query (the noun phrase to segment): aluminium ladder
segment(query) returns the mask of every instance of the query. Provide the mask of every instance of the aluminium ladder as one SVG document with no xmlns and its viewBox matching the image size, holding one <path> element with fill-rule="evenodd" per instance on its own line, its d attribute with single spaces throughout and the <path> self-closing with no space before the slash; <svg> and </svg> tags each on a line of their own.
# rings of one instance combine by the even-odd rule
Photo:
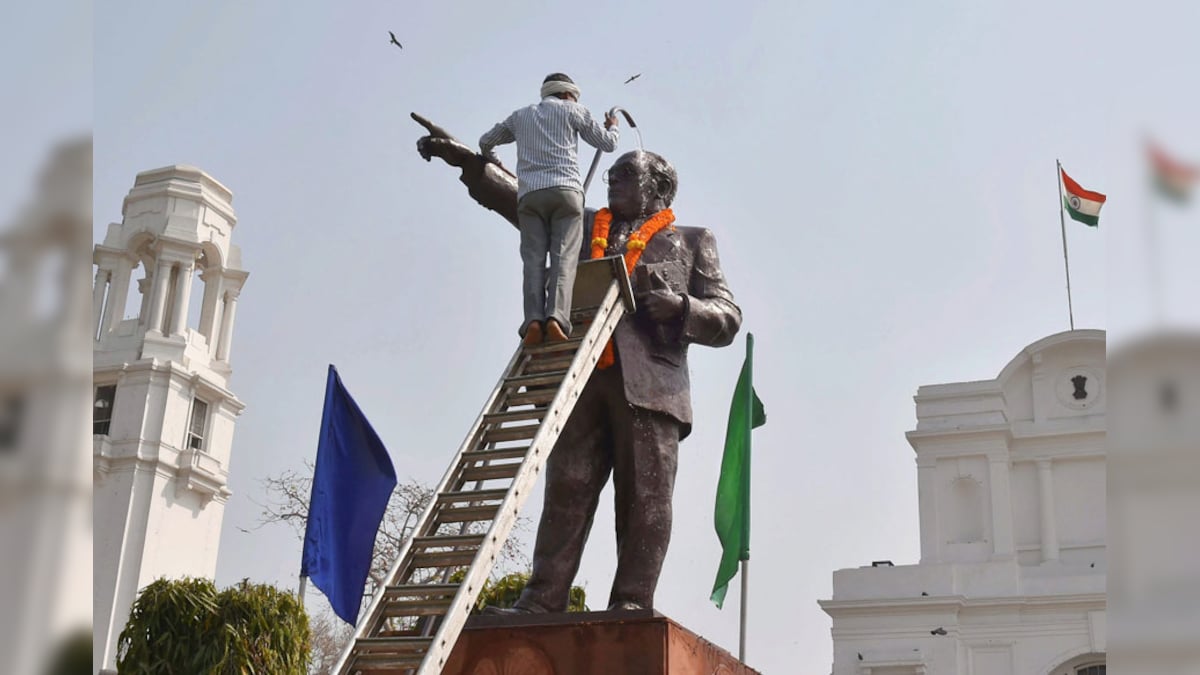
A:
<svg viewBox="0 0 1200 675">
<path fill-rule="evenodd" d="M 439 675 L 504 545 L 530 492 L 603 350 L 624 313 L 634 309 L 634 300 L 621 256 L 580 262 L 574 289 L 572 321 L 575 327 L 568 341 L 518 348 L 468 433 L 411 535 L 402 545 L 388 573 L 387 582 L 378 589 L 341 654 L 335 672 L 341 675 Z"/>
</svg>

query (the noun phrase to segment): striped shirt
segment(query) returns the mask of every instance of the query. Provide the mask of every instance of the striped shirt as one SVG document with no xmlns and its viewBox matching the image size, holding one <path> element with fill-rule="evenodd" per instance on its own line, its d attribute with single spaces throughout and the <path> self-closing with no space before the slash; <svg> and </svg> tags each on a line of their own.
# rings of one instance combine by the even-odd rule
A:
<svg viewBox="0 0 1200 675">
<path fill-rule="evenodd" d="M 583 191 L 578 160 L 578 142 L 579 137 L 595 148 L 609 152 L 615 149 L 619 135 L 616 127 L 606 130 L 591 115 L 587 108 L 575 102 L 550 96 L 540 102 L 517 110 L 482 136 L 479 142 L 481 152 L 486 155 L 497 145 L 516 142 L 518 159 L 516 169 L 518 181 L 518 199 L 531 191 L 553 187 L 568 187 Z"/>
</svg>

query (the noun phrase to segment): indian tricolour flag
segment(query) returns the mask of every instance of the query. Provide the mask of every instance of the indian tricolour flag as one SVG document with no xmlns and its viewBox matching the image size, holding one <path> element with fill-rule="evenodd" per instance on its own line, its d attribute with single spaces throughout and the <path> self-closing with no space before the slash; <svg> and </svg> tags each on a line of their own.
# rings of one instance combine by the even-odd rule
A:
<svg viewBox="0 0 1200 675">
<path fill-rule="evenodd" d="M 1060 165 L 1059 171 L 1061 176 L 1063 192 L 1063 203 L 1069 215 L 1075 220 L 1094 227 L 1098 225 L 1099 212 L 1106 200 L 1106 196 L 1100 193 L 1086 190 L 1066 174 Z"/>
<path fill-rule="evenodd" d="M 1200 168 L 1187 165 L 1168 156 L 1154 144 L 1147 144 L 1147 151 L 1154 184 L 1162 196 L 1181 203 L 1187 201 L 1194 186 L 1200 178 Z"/>
</svg>

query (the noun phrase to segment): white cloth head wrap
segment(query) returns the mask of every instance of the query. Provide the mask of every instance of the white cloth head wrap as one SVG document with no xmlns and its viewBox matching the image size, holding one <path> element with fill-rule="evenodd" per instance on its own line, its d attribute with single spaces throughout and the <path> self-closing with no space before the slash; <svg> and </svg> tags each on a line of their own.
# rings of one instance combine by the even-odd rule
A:
<svg viewBox="0 0 1200 675">
<path fill-rule="evenodd" d="M 565 93 L 572 94 L 576 99 L 580 98 L 580 88 L 573 83 L 562 81 L 552 80 L 543 83 L 541 87 L 541 98 L 561 93 Z"/>
</svg>

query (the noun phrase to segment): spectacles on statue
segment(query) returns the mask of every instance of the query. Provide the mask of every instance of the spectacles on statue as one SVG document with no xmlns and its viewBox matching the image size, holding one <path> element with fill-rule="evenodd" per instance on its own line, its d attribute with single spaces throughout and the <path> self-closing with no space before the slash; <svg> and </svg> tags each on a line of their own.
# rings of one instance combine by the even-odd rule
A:
<svg viewBox="0 0 1200 675">
<path fill-rule="evenodd" d="M 626 165 L 615 170 L 611 169 L 605 171 L 602 175 L 602 182 L 607 185 L 614 179 L 620 182 L 629 181 L 638 178 L 639 172 L 633 167 Z"/>
</svg>

